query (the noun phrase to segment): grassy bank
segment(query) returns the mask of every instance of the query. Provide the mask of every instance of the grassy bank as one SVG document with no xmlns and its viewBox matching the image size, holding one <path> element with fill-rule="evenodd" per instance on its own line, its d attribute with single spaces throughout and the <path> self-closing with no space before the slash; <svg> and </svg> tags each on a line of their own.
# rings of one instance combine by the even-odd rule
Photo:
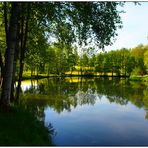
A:
<svg viewBox="0 0 148 148">
<path fill-rule="evenodd" d="M 0 110 L 0 145 L 3 146 L 38 146 L 36 145 L 43 146 L 48 146 L 52 145 L 51 140 L 51 138 L 47 128 L 44 125 L 44 123 L 36 119 L 35 115 L 31 112 L 30 112 L 25 109 L 21 107 L 13 107 L 12 106 L 11 111 L 3 112 L 5 111 Z"/>
<path fill-rule="evenodd" d="M 105 73 L 93 72 L 95 73 L 91 72 L 83 72 L 81 75 L 81 72 L 75 71 L 71 72 L 73 73 L 69 72 L 66 72 L 66 73 L 62 75 L 52 74 L 46 75 L 48 74 L 44 74 L 32 75 L 31 77 L 30 72 L 24 72 L 23 75 L 22 80 L 28 80 L 32 79 L 33 80 L 45 78 L 54 77 L 112 77 L 112 73 L 108 72 L 109 73 Z M 113 77 L 119 77 L 117 74 L 113 73 Z M 120 75 L 120 77 L 125 77 L 124 75 Z"/>
<path fill-rule="evenodd" d="M 145 76 L 131 76 L 129 79 L 132 81 L 141 81 L 148 82 L 148 75 L 143 75 Z"/>
</svg>

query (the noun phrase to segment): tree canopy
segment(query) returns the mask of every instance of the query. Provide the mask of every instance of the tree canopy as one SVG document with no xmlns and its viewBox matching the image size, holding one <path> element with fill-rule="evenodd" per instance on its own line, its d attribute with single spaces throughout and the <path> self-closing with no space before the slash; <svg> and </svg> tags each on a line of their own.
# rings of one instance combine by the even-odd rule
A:
<svg viewBox="0 0 148 148">
<path fill-rule="evenodd" d="M 56 43 L 60 44 L 61 49 L 66 52 L 65 47 L 73 47 L 74 43 L 81 45 L 85 44 L 91 44 L 92 42 L 102 48 L 106 45 L 110 45 L 117 34 L 116 32 L 117 28 L 121 28 L 122 24 L 120 16 L 120 12 L 117 10 L 117 6 L 123 4 L 119 2 L 28 2 L 1 2 L 0 5 L 1 9 L 0 12 L 1 34 L 0 38 L 4 43 L 0 48 L 6 48 L 1 50 L 1 62 L 2 80 L 2 87 L 1 104 L 5 106 L 9 106 L 11 98 L 14 98 L 14 86 L 16 71 L 18 74 L 18 84 L 16 94 L 17 101 L 19 96 L 24 64 L 27 53 L 34 53 L 32 58 L 30 55 L 30 61 L 35 60 L 35 64 L 39 67 L 45 64 L 47 60 L 40 59 L 41 55 L 45 54 L 48 47 L 50 43 Z M 57 53 L 59 53 L 58 48 L 57 49 Z M 67 58 L 66 53 L 62 52 L 64 53 Z M 59 56 L 62 54 L 58 54 Z"/>
</svg>

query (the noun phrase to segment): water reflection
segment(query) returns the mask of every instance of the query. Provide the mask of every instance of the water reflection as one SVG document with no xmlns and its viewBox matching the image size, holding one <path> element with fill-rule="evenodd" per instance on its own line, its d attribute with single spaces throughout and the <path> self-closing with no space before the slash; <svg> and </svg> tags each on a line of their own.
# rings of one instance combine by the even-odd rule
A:
<svg viewBox="0 0 148 148">
<path fill-rule="evenodd" d="M 101 78 L 101 79 L 97 78 L 91 79 L 81 79 L 76 78 L 75 77 L 73 81 L 72 78 L 66 79 L 59 79 L 56 78 L 52 79 L 45 79 L 37 81 L 35 80 L 28 82 L 30 81 L 25 81 L 22 83 L 22 87 L 26 98 L 30 98 L 27 101 L 34 101 L 31 104 L 35 102 L 33 98 L 37 98 L 36 100 L 39 101 L 40 106 L 43 106 L 43 102 L 46 100 L 45 104 L 54 108 L 58 113 L 62 112 L 64 110 L 70 111 L 72 106 L 75 107 L 79 104 L 80 105 L 88 104 L 94 105 L 97 99 L 97 98 L 101 100 L 102 96 L 106 96 L 110 103 L 114 103 L 122 105 L 126 105 L 129 101 L 133 104 L 137 106 L 139 108 L 145 108 L 146 111 L 148 107 L 148 88 L 145 84 L 134 82 L 134 83 L 124 79 L 125 80 L 113 79 L 115 80 L 110 80 L 106 78 L 105 79 Z"/>
<path fill-rule="evenodd" d="M 148 88 L 146 84 L 130 82 L 126 79 L 121 79 L 95 78 L 88 79 L 84 78 L 73 78 L 54 78 L 39 80 L 35 82 L 28 83 L 27 89 L 23 89 L 24 97 L 23 101 L 26 107 L 30 108 L 35 111 L 36 115 L 40 120 L 44 121 L 47 126 L 51 121 L 58 134 L 53 138 L 56 145 L 67 145 L 71 146 L 76 145 L 120 145 L 148 145 L 147 139 L 148 137 L 148 122 L 144 119 L 148 119 Z M 25 82 L 23 83 L 26 86 Z"/>
</svg>

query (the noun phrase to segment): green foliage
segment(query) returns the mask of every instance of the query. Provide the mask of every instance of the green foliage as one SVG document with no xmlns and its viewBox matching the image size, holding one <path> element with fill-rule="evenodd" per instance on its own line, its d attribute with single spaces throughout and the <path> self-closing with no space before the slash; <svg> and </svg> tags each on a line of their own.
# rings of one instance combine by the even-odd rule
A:
<svg viewBox="0 0 148 148">
<path fill-rule="evenodd" d="M 140 67 L 135 67 L 137 68 L 134 68 L 133 72 L 132 70 L 132 75 L 140 75 L 141 70 Z"/>
<path fill-rule="evenodd" d="M 2 11 L 4 6 L 4 3 L 0 3 L 0 17 L 1 15 L 0 20 L 0 50 L 3 55 L 4 56 L 6 45 L 6 38 L 5 27 L 4 20 L 2 16 L 4 16 L 4 12 Z"/>
<path fill-rule="evenodd" d="M 148 70 L 148 47 L 147 50 L 144 54 L 144 64 Z"/>
<path fill-rule="evenodd" d="M 41 54 L 40 58 L 43 59 L 42 62 L 44 61 L 44 67 L 45 73 L 55 74 L 59 75 L 63 74 L 68 71 L 71 71 L 71 75 L 75 68 L 76 66 L 81 68 L 77 69 L 77 70 L 81 70 L 82 74 L 89 72 L 90 73 L 98 72 L 103 74 L 108 73 L 112 73 L 111 75 L 121 76 L 142 75 L 146 73 L 146 65 L 144 65 L 144 61 L 148 60 L 147 59 L 147 51 L 146 53 L 147 45 L 145 46 L 137 46 L 136 48 L 130 49 L 123 48 L 119 50 L 114 50 L 107 52 L 98 53 L 95 55 L 90 55 L 87 53 L 87 49 L 83 49 L 83 53 L 79 56 L 77 50 L 77 48 L 73 48 L 73 47 L 64 45 L 61 43 L 56 43 L 49 47 L 43 52 L 46 54 Z M 36 54 L 32 55 L 31 53 L 29 56 L 28 54 L 28 58 L 32 56 L 36 62 L 34 63 L 38 64 Z M 33 61 L 33 58 L 32 60 L 26 60 L 26 65 L 29 61 Z M 29 62 L 31 66 L 35 67 L 35 65 L 33 66 L 32 62 Z M 46 56 L 46 61 L 45 59 Z"/>
<path fill-rule="evenodd" d="M 96 55 L 95 66 L 96 71 L 99 72 L 113 72 L 120 76 L 120 75 L 129 76 L 132 74 L 133 75 L 144 75 L 146 72 L 146 65 L 144 65 L 144 60 L 146 64 L 147 58 L 146 52 L 147 50 L 147 45 L 143 46 L 144 45 L 140 45 L 135 48 L 131 49 L 127 49 L 125 48 L 118 50 L 110 51 L 107 53 L 100 53 Z"/>
<path fill-rule="evenodd" d="M 131 51 L 131 55 L 134 57 L 135 61 L 135 68 L 136 66 L 135 72 L 137 72 L 137 74 L 144 75 L 146 73 L 145 69 L 146 71 L 144 64 L 144 54 L 146 50 L 146 47 L 145 49 L 146 45 L 145 47 L 142 45 L 138 45 L 138 46 L 132 49 Z"/>
<path fill-rule="evenodd" d="M 120 28 L 122 23 L 117 8 L 117 6 L 121 4 L 117 2 L 61 2 L 35 2 L 30 3 L 20 3 L 19 7 L 21 8 L 20 18 L 19 18 L 18 22 L 20 22 L 19 26 L 21 31 L 17 35 L 18 40 L 18 44 L 15 62 L 13 63 L 17 63 L 17 69 L 19 69 L 19 65 L 21 68 L 21 63 L 18 62 L 19 58 L 24 62 L 24 60 L 20 54 L 21 52 L 25 52 L 25 69 L 31 70 L 33 76 L 36 70 L 38 76 L 38 73 L 50 73 L 63 74 L 67 69 L 73 71 L 74 67 L 76 64 L 77 55 L 72 51 L 74 42 L 80 44 L 78 45 L 83 45 L 92 42 L 97 45 L 101 48 L 112 43 L 112 39 L 117 35 L 116 32 L 117 28 Z M 0 30 L 3 34 L 2 33 L 0 37 L 4 42 L 3 50 L 5 49 L 6 45 L 5 46 L 6 34 L 4 28 L 7 22 L 2 22 L 4 18 L 0 19 L 0 23 L 2 31 Z M 28 22 L 28 26 L 26 34 L 26 42 L 25 49 L 19 46 L 21 38 L 25 34 L 23 25 Z M 12 3 L 8 2 L 7 5 L 7 18 L 9 23 L 9 16 L 11 16 L 10 12 Z M 51 45 L 56 43 L 60 44 L 60 47 L 54 47 L 55 51 L 50 53 L 49 49 Z M 57 64 L 54 64 L 49 56 L 53 56 Z M 4 17 L 4 12 L 3 9 L 0 13 L 1 16 Z M 1 8 L 6 3 L 0 3 Z M 57 52 L 58 49 L 62 50 Z M 51 65 L 53 64 L 53 68 Z M 91 42 L 90 40 L 91 35 Z"/>
<path fill-rule="evenodd" d="M 148 75 L 143 76 L 133 75 L 130 77 L 130 80 L 135 81 L 139 81 L 148 82 Z"/>
</svg>

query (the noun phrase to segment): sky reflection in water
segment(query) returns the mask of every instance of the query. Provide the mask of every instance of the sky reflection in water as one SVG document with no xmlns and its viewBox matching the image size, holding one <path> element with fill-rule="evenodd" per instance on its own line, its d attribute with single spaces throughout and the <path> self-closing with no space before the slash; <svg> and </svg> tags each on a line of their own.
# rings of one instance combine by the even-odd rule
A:
<svg viewBox="0 0 148 148">
<path fill-rule="evenodd" d="M 109 145 L 118 146 L 122 146 L 139 145 L 137 146 L 148 145 L 148 129 L 147 110 L 148 104 L 147 91 L 147 87 L 143 84 L 131 83 L 125 80 L 119 81 L 121 80 L 95 79 L 91 80 L 87 79 L 83 79 L 83 81 L 74 82 L 66 80 L 61 80 L 51 79 L 49 80 L 39 81 L 38 87 L 34 93 L 41 93 L 47 97 L 47 102 L 43 109 L 44 113 L 44 119 L 46 127 L 50 122 L 55 130 L 53 137 L 53 141 L 55 145 L 64 146 L 105 146 Z M 27 89 L 25 93 L 29 93 Z"/>
</svg>

